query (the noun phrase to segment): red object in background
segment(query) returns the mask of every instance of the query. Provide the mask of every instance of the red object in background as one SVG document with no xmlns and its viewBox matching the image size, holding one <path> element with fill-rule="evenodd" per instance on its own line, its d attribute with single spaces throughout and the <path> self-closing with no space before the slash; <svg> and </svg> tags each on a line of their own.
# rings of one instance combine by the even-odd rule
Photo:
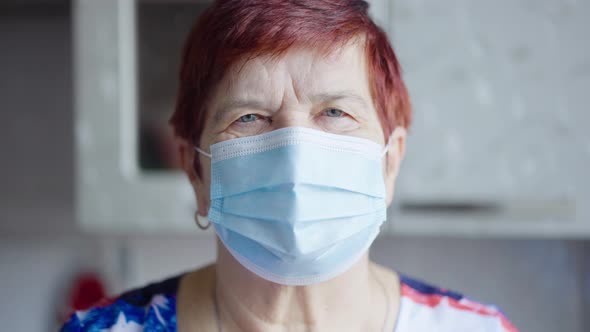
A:
<svg viewBox="0 0 590 332">
<path fill-rule="evenodd" d="M 61 324 L 65 323 L 75 311 L 88 309 L 98 304 L 106 299 L 105 287 L 103 282 L 97 274 L 89 272 L 78 274 L 74 279 L 73 279 L 68 291 L 57 311 L 57 322 L 61 327 Z"/>
<path fill-rule="evenodd" d="M 84 310 L 89 308 L 94 304 L 106 296 L 104 284 L 100 278 L 95 273 L 86 273 L 80 275 L 76 278 L 70 291 L 68 305 L 73 310 Z"/>
</svg>

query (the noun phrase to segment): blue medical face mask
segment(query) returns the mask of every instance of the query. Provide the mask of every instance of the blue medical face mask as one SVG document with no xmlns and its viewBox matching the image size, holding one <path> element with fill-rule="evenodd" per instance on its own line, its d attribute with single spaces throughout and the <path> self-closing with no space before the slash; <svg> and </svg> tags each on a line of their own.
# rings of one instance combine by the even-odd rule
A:
<svg viewBox="0 0 590 332">
<path fill-rule="evenodd" d="M 382 170 L 382 157 L 387 149 L 367 139 L 331 134 L 303 127 L 288 127 L 260 135 L 228 140 L 211 145 L 211 154 L 196 148 L 201 153 L 211 158 L 211 202 L 208 217 L 220 239 L 228 250 L 243 266 L 264 279 L 284 285 L 306 285 L 321 282 L 337 276 L 351 267 L 368 250 L 386 217 L 386 192 Z"/>
</svg>

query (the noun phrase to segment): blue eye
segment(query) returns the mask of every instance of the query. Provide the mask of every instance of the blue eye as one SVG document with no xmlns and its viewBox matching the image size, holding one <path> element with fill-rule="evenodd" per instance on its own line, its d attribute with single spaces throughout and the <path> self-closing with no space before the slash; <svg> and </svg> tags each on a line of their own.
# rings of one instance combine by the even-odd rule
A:
<svg viewBox="0 0 590 332">
<path fill-rule="evenodd" d="M 244 123 L 248 122 L 252 122 L 258 120 L 258 115 L 254 114 L 247 114 L 242 116 L 237 120 L 240 122 L 244 122 Z"/>
<path fill-rule="evenodd" d="M 344 112 L 341 110 L 336 109 L 332 108 L 324 111 L 325 114 L 329 117 L 340 117 L 344 115 Z"/>
</svg>

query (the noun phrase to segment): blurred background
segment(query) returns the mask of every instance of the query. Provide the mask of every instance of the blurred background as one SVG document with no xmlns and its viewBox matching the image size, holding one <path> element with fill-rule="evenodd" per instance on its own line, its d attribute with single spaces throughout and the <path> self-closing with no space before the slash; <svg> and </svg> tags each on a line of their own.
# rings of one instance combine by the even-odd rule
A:
<svg viewBox="0 0 590 332">
<path fill-rule="evenodd" d="M 371 251 L 373 259 L 400 272 L 499 306 L 522 331 L 590 331 L 590 176 L 590 113 L 586 102 L 590 84 L 589 1 L 541 0 L 494 1 L 374 0 L 373 16 L 391 35 L 414 103 L 415 121 L 389 221 Z M 112 294 L 213 262 L 216 242 L 211 232 L 198 232 L 192 218 L 196 208 L 189 185 L 179 171 L 167 119 L 173 110 L 180 50 L 189 28 L 208 1 L 56 0 L 0 0 L 0 221 L 0 319 L 3 331 L 54 331 L 79 292 L 76 286 L 90 284 L 94 292 Z"/>
</svg>

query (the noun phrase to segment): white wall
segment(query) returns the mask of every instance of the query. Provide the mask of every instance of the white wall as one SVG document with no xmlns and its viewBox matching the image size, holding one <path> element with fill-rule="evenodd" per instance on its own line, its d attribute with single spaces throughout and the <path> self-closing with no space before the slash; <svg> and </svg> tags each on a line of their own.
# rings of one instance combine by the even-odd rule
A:
<svg viewBox="0 0 590 332">
<path fill-rule="evenodd" d="M 70 26 L 67 6 L 49 5 L 40 9 L 12 7 L 8 9 L 0 5 L 0 148 L 2 155 L 0 166 L 0 299 L 0 319 L 2 331 L 50 331 L 55 329 L 54 320 L 66 283 L 77 270 L 98 269 L 109 281 L 114 292 L 204 264 L 214 258 L 214 240 L 209 237 L 192 238 L 185 236 L 121 236 L 80 234 L 74 222 L 72 99 Z M 400 271 L 461 292 L 483 301 L 498 304 L 523 331 L 549 332 L 560 331 L 582 332 L 590 330 L 588 319 L 590 295 L 590 246 L 588 242 L 553 240 L 476 240 L 441 238 L 378 238 L 371 254 L 375 260 Z"/>
</svg>

